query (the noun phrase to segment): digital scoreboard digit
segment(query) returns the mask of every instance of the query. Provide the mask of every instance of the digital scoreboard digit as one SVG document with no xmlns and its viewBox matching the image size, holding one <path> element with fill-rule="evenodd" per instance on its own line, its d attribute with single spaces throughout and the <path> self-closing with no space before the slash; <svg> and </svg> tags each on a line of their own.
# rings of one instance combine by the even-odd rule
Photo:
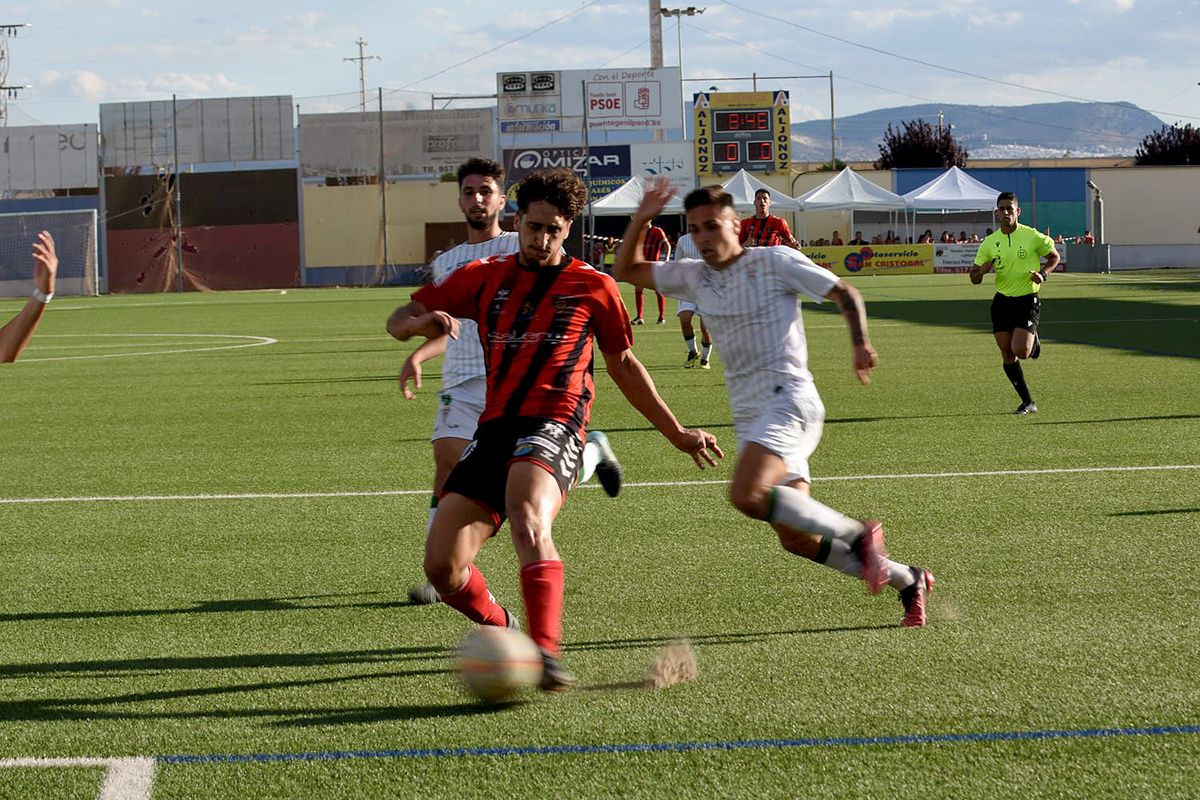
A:
<svg viewBox="0 0 1200 800">
<path fill-rule="evenodd" d="M 696 93 L 694 103 L 694 125 L 697 177 L 702 177 L 736 172 L 743 169 L 756 172 L 774 172 L 790 170 L 790 112 L 787 92 Z"/>
</svg>

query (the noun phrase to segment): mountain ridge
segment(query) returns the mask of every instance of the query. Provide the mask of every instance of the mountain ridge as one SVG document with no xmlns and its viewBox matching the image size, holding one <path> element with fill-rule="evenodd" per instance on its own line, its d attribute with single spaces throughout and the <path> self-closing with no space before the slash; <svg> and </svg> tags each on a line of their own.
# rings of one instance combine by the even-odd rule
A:
<svg viewBox="0 0 1200 800">
<path fill-rule="evenodd" d="M 1058 102 L 1015 106 L 986 106 L 951 104 L 920 104 L 875 110 L 836 119 L 837 157 L 842 160 L 873 161 L 879 157 L 879 149 L 889 124 L 897 131 L 906 122 L 921 119 L 936 127 L 940 124 L 952 126 L 954 135 L 972 158 L 1133 156 L 1145 136 L 1160 129 L 1164 124 L 1159 118 L 1131 103 Z M 794 161 L 828 160 L 830 155 L 830 122 L 828 118 L 792 124 Z"/>
</svg>

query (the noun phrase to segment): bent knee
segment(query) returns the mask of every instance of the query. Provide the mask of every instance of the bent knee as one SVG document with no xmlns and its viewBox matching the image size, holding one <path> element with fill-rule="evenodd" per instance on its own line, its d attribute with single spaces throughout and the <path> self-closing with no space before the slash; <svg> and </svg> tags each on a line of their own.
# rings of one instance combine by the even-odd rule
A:
<svg viewBox="0 0 1200 800">
<path fill-rule="evenodd" d="M 730 501 L 735 508 L 745 515 L 755 519 L 766 519 L 770 504 L 770 487 L 759 485 L 744 486 L 736 483 L 731 486 L 729 496 Z"/>
</svg>

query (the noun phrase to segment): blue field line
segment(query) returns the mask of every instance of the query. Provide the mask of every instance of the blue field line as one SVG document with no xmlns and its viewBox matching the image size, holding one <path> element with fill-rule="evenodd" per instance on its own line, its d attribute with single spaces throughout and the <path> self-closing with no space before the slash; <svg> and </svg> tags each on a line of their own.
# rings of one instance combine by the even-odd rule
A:
<svg viewBox="0 0 1200 800">
<path fill-rule="evenodd" d="M 439 748 L 264 754 L 170 755 L 156 757 L 159 764 L 214 764 L 333 761 L 371 759 L 573 755 L 614 754 L 656 752 L 729 751 L 740 750 L 989 742 L 1200 734 L 1200 725 L 1183 725 L 1133 728 L 1109 728 L 944 734 L 741 740 L 728 741 L 624 744 Z"/>
</svg>

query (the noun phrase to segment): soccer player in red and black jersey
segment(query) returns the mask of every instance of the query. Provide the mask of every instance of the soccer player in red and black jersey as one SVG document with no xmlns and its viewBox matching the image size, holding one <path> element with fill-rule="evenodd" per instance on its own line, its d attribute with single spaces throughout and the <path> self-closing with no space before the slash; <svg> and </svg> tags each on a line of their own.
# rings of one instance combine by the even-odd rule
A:
<svg viewBox="0 0 1200 800">
<path fill-rule="evenodd" d="M 664 230 L 653 224 L 647 231 L 643 248 L 643 255 L 647 261 L 667 261 L 670 257 L 671 247 Z M 636 317 L 632 322 L 636 325 L 644 324 L 644 290 L 638 286 L 635 290 Z M 665 324 L 665 296 L 660 292 L 656 292 L 658 307 L 658 324 Z"/>
<path fill-rule="evenodd" d="M 755 194 L 755 215 L 741 220 L 739 237 L 740 243 L 747 247 L 785 245 L 800 250 L 800 244 L 793 236 L 787 223 L 782 218 L 770 215 L 771 195 L 767 189 L 758 189 Z"/>
<path fill-rule="evenodd" d="M 519 253 L 467 264 L 439 283 L 422 288 L 388 320 L 388 331 L 397 339 L 458 334 L 458 317 L 477 321 L 487 369 L 487 401 L 473 440 L 446 482 L 435 521 L 426 543 L 425 572 L 444 602 L 478 624 L 519 627 L 514 617 L 492 597 L 474 559 L 482 546 L 508 518 L 521 569 L 520 581 L 529 633 L 544 653 L 543 690 L 568 689 L 576 680 L 558 663 L 562 632 L 563 568 L 550 529 L 578 472 L 595 388 L 593 377 L 593 338 L 598 345 L 610 376 L 632 405 L 677 448 L 690 454 L 698 466 L 714 465 L 723 455 L 711 433 L 682 427 L 657 392 L 649 374 L 631 351 L 632 335 L 629 320 L 613 278 L 565 254 L 562 248 L 574 219 L 586 202 L 586 190 L 578 176 L 566 169 L 530 174 L 517 190 Z"/>
</svg>

